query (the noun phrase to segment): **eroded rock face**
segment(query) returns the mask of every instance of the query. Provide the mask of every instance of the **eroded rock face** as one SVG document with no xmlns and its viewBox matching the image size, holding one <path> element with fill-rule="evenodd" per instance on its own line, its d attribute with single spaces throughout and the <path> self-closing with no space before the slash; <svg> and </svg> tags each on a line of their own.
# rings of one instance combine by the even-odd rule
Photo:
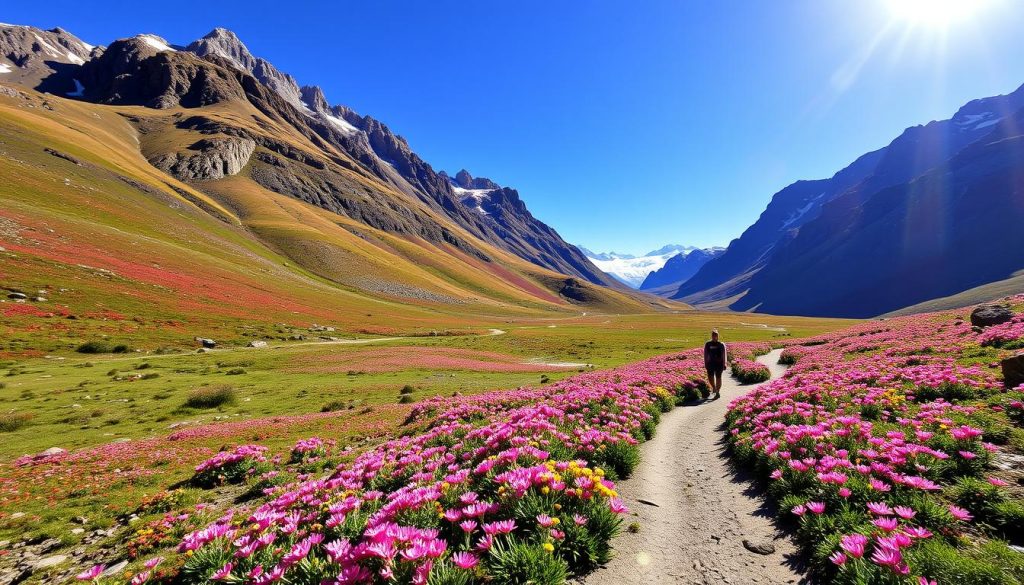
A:
<svg viewBox="0 0 1024 585">
<path fill-rule="evenodd" d="M 205 138 L 195 143 L 189 148 L 189 152 L 167 154 L 150 161 L 153 165 L 184 181 L 219 179 L 239 173 L 248 162 L 256 146 L 256 142 L 248 138 L 232 137 L 223 137 L 219 138 Z"/>
<path fill-rule="evenodd" d="M 1014 314 L 1009 308 L 1001 305 L 984 305 L 976 308 L 971 312 L 970 317 L 972 325 L 982 327 L 986 327 L 1007 322 L 1013 318 Z"/>
</svg>

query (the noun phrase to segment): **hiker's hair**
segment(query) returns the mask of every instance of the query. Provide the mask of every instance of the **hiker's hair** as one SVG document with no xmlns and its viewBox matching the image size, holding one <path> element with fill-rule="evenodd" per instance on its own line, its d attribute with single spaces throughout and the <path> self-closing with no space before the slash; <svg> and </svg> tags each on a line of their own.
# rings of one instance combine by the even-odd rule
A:
<svg viewBox="0 0 1024 585">
<path fill-rule="evenodd" d="M 719 335 L 719 331 L 716 329 L 712 329 L 711 334 L 714 335 Z"/>
</svg>

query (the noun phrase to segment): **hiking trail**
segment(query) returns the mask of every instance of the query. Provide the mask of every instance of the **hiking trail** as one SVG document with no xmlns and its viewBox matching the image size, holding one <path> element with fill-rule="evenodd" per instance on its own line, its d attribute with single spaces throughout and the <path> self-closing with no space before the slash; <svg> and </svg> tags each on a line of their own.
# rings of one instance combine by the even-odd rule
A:
<svg viewBox="0 0 1024 585">
<path fill-rule="evenodd" d="M 787 536 L 776 529 L 764 501 L 744 478 L 737 476 L 728 459 L 722 426 L 729 401 L 754 389 L 758 385 L 740 385 L 732 376 L 724 376 L 720 399 L 677 408 L 663 415 L 654 438 L 641 445 L 642 461 L 628 480 L 617 482 L 617 491 L 632 513 L 625 517 L 622 534 L 612 541 L 615 557 L 606 565 L 576 581 L 584 585 L 610 585 L 678 583 L 700 584 L 797 583 L 804 579 L 792 566 L 796 548 Z M 777 364 L 781 349 L 756 358 L 769 368 L 773 379 L 782 375 L 786 368 Z M 769 544 L 776 550 L 765 556 L 748 550 L 742 542 L 746 539 L 753 544 Z M 639 522 L 639 533 L 630 533 L 624 529 L 633 522 Z"/>
</svg>

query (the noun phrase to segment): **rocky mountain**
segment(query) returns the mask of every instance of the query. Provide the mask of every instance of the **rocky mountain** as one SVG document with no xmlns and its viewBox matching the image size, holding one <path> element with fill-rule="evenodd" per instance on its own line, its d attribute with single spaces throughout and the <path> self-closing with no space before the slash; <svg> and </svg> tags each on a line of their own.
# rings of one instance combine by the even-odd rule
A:
<svg viewBox="0 0 1024 585">
<path fill-rule="evenodd" d="M 1016 251 L 1023 249 L 1019 229 L 992 230 L 1018 215 L 1022 207 L 1012 170 L 1024 163 L 1019 157 L 1015 127 L 1024 103 L 1024 87 L 1010 94 L 971 101 L 949 119 L 907 129 L 885 148 L 866 154 L 830 179 L 798 182 L 777 193 L 761 217 L 719 257 L 709 262 L 673 296 L 703 305 L 794 314 L 849 316 L 870 316 L 1006 278 L 1024 266 Z"/>
<path fill-rule="evenodd" d="M 59 71 L 63 71 L 70 66 L 80 65 L 94 56 L 102 53 L 102 48 L 96 47 L 82 41 L 70 33 L 60 28 L 44 30 L 28 26 L 13 25 L 0 23 L 0 80 L 35 85 Z M 70 91 L 74 91 L 73 85 Z"/>
<path fill-rule="evenodd" d="M 93 53 L 92 48 L 64 31 L 41 31 L 24 27 L 5 27 L 1 38 L 11 63 L 7 69 L 18 68 L 20 80 L 38 76 L 51 92 L 105 104 L 138 105 L 161 109 L 175 107 L 196 108 L 238 100 L 248 101 L 264 113 L 279 119 L 315 140 L 325 150 L 341 150 L 349 160 L 344 164 L 359 167 L 355 172 L 375 178 L 430 207 L 480 239 L 542 266 L 598 284 L 615 285 L 614 281 L 591 264 L 576 248 L 564 242 L 555 231 L 532 216 L 515 191 L 492 184 L 484 186 L 495 193 L 491 205 L 501 213 L 481 214 L 475 206 L 466 204 L 457 183 L 436 172 L 411 149 L 406 140 L 372 117 L 358 115 L 347 107 L 329 104 L 319 86 L 299 86 L 296 80 L 264 59 L 253 56 L 235 34 L 221 27 L 184 47 L 178 47 L 157 36 L 146 34 L 113 42 L 106 51 Z M 160 153 L 153 163 L 170 172 L 183 172 L 186 179 L 210 179 L 226 173 L 207 168 L 224 165 L 203 154 L 213 146 L 245 153 L 250 138 L 199 144 L 188 153 Z M 344 197 L 345 188 L 332 181 L 314 187 L 298 178 L 277 178 L 268 186 L 336 211 L 339 206 L 325 201 Z M 356 215 L 373 217 L 381 215 L 371 210 L 355 209 L 361 205 L 349 197 L 350 208 Z M 445 241 L 442 231 L 429 226 L 421 230 L 434 241 Z M 223 128 L 205 128 L 205 132 L 232 133 Z M 385 229 L 389 226 L 377 222 L 374 227 Z M 58 55 L 58 45 L 67 49 Z"/>
<path fill-rule="evenodd" d="M 973 101 L 963 107 L 950 119 L 909 128 L 884 148 L 865 154 L 829 179 L 796 182 L 776 194 L 758 220 L 737 239 L 730 243 L 726 253 L 710 262 L 680 288 L 675 297 L 703 305 L 728 306 L 748 290 L 751 280 L 770 260 L 777 250 L 785 246 L 801 227 L 817 218 L 826 204 L 849 191 L 856 191 L 855 201 L 863 201 L 882 189 L 909 181 L 926 171 L 942 164 L 963 148 L 990 133 L 995 123 L 1024 105 L 1024 90 L 1020 89 L 1010 94 Z"/>
<path fill-rule="evenodd" d="M 638 289 L 649 274 L 662 268 L 669 259 L 680 254 L 685 255 L 696 249 L 695 247 L 670 244 L 641 256 L 613 252 L 601 253 L 595 253 L 581 246 L 577 246 L 587 257 L 594 264 L 606 273 L 632 288 Z"/>
<path fill-rule="evenodd" d="M 319 86 L 299 86 L 293 77 L 279 71 L 266 60 L 253 56 L 234 33 L 218 27 L 185 49 L 202 57 L 217 57 L 228 60 L 233 67 L 249 73 L 310 119 L 310 125 L 327 140 L 342 148 L 379 178 L 431 205 L 480 238 L 541 266 L 582 278 L 597 284 L 612 285 L 612 281 L 567 243 L 552 229 L 532 216 L 515 190 L 503 188 L 487 180 L 475 183 L 464 169 L 453 179 L 442 173 L 437 173 L 411 149 L 405 139 L 395 134 L 385 125 L 369 116 L 360 116 L 345 106 L 330 106 Z M 489 200 L 490 212 L 481 214 L 477 199 L 466 197 L 466 190 L 495 193 Z"/>
<path fill-rule="evenodd" d="M 630 294 L 548 226 L 534 217 L 516 190 L 462 171 L 453 178 L 435 170 L 412 150 L 406 140 L 375 119 L 329 103 L 318 86 L 302 86 L 268 62 L 253 56 L 235 34 L 220 28 L 185 47 L 148 33 L 114 41 L 106 49 L 90 48 L 64 31 L 0 27 L 7 54 L 29 56 L 0 61 L 9 72 L 0 73 L 1 90 L 21 108 L 30 103 L 46 104 L 57 125 L 70 124 L 86 113 L 132 135 L 125 157 L 141 156 L 155 175 L 129 179 L 143 197 L 170 196 L 180 205 L 193 206 L 221 221 L 242 226 L 264 246 L 315 275 L 362 294 L 419 303 L 562 305 L 602 306 L 615 311 L 668 304 Z M 51 55 L 37 39 L 75 48 L 66 55 Z M 78 103 L 74 108 L 59 100 L 49 105 L 40 89 Z M 311 213 L 303 204 L 329 214 Z"/>
<path fill-rule="evenodd" d="M 650 272 L 639 287 L 640 290 L 649 291 L 658 294 L 674 294 L 682 284 L 691 278 L 708 262 L 724 253 L 725 249 L 718 247 L 703 249 L 694 249 L 687 252 L 681 252 L 669 258 L 661 268 Z"/>
</svg>

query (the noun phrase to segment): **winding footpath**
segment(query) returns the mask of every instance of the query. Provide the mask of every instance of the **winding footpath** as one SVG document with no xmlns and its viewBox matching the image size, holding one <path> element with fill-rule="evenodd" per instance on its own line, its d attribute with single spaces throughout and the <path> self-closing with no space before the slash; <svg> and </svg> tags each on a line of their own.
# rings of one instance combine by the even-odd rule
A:
<svg viewBox="0 0 1024 585">
<path fill-rule="evenodd" d="M 799 583 L 803 579 L 791 564 L 796 550 L 787 537 L 776 530 L 764 501 L 752 489 L 752 484 L 734 470 L 728 460 L 722 427 L 728 403 L 757 386 L 742 386 L 730 376 L 724 380 L 720 399 L 692 406 L 678 407 L 663 416 L 654 438 L 641 446 L 642 461 L 630 479 L 618 483 L 617 488 L 623 500 L 634 514 L 627 517 L 625 523 L 637 522 L 641 529 L 636 533 L 625 531 L 613 541 L 615 556 L 609 564 L 580 579 L 579 583 L 587 585 L 612 585 L 678 583 L 702 584 Z M 773 378 L 780 376 L 786 368 L 777 364 L 781 349 L 757 358 L 770 369 Z M 764 555 L 752 552 L 744 546 L 744 540 L 755 545 L 769 545 L 775 551 Z"/>
</svg>

